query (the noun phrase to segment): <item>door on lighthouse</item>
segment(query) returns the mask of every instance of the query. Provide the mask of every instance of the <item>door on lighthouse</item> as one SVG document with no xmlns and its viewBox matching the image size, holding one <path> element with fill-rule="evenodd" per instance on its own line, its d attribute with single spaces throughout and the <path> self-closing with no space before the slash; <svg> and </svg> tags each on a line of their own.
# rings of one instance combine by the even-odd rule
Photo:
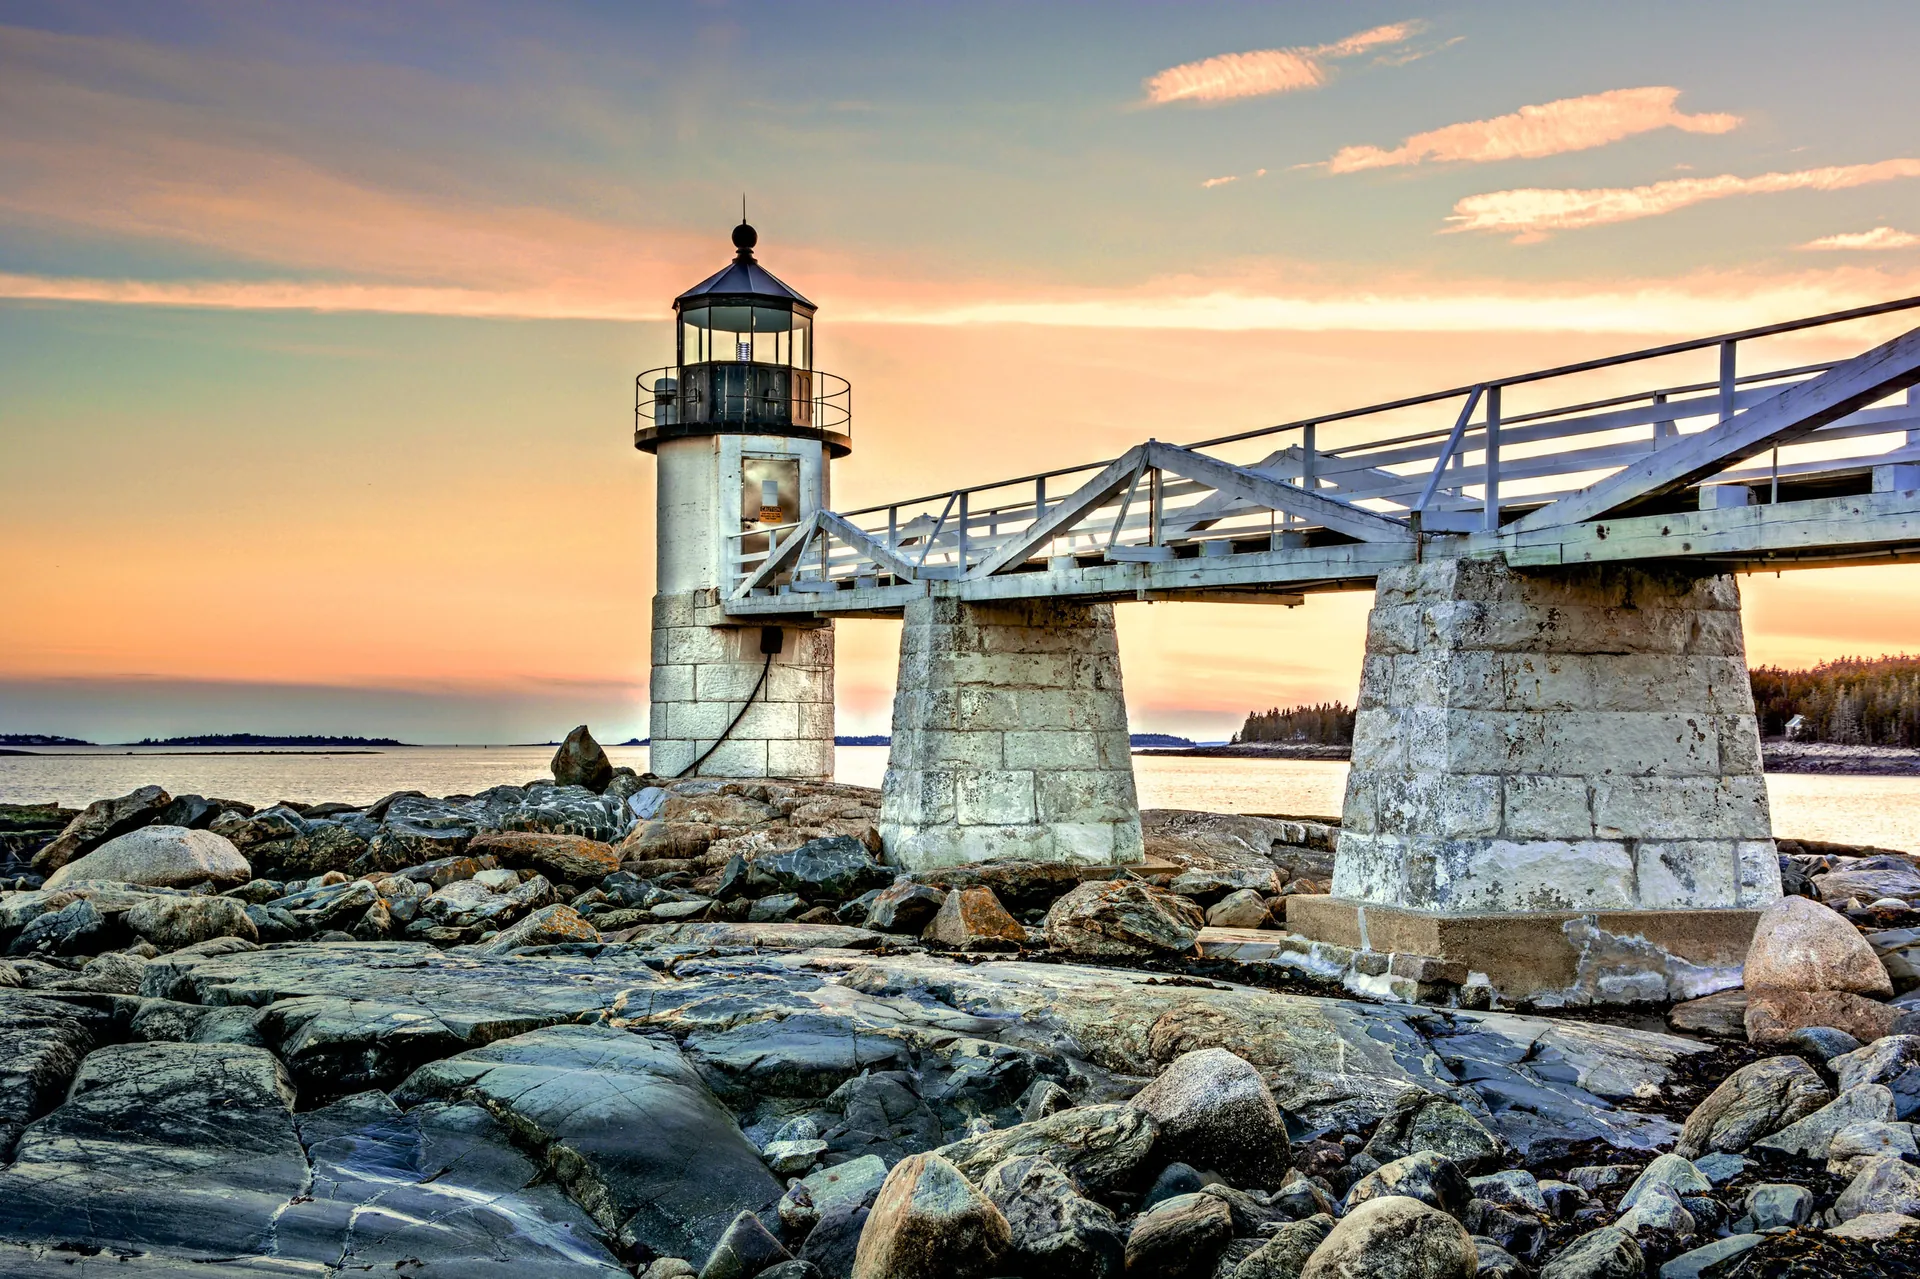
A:
<svg viewBox="0 0 1920 1279">
<path fill-rule="evenodd" d="M 774 534 L 770 530 L 796 523 L 800 518 L 800 461 L 796 458 L 745 455 L 742 459 L 741 513 L 742 549 L 743 556 L 760 556 L 770 552 Z"/>
</svg>

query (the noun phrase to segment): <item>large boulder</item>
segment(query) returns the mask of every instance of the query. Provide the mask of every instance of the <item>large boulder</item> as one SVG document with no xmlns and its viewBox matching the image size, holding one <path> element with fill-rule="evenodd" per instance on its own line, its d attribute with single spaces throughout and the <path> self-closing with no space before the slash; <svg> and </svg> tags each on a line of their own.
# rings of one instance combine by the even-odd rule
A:
<svg viewBox="0 0 1920 1279">
<path fill-rule="evenodd" d="M 1045 932 L 1049 945 L 1062 953 L 1101 958 L 1141 958 L 1190 952 L 1205 920 L 1197 905 L 1143 880 L 1128 879 L 1082 883 L 1057 900 L 1046 915 Z"/>
<path fill-rule="evenodd" d="M 1787 896 L 1762 911 L 1745 962 L 1744 983 L 1748 990 L 1839 991 L 1890 997 L 1894 990 L 1884 966 L 1854 925 L 1834 911 L 1805 897 Z"/>
<path fill-rule="evenodd" d="M 505 954 L 524 947 L 577 943 L 599 942 L 602 935 L 570 906 L 557 903 L 536 910 L 474 949 L 480 954 Z"/>
<path fill-rule="evenodd" d="M 117 836 L 51 874 L 44 887 L 50 891 L 81 880 L 109 881 L 153 887 L 184 887 L 209 881 L 222 888 L 244 883 L 253 876 L 250 865 L 231 841 L 210 831 L 168 826 L 148 826 Z"/>
<path fill-rule="evenodd" d="M 1609 1225 L 1590 1232 L 1576 1239 L 1540 1269 L 1540 1279 L 1646 1279 L 1646 1256 L 1632 1234 Z"/>
<path fill-rule="evenodd" d="M 1920 1170 L 1893 1156 L 1883 1156 L 1868 1161 L 1836 1199 L 1833 1210 L 1838 1220 L 1845 1221 L 1867 1214 L 1892 1213 L 1920 1217 Z"/>
<path fill-rule="evenodd" d="M 171 804 L 170 796 L 161 787 L 149 785 L 139 788 L 125 796 L 93 801 L 53 839 L 34 854 L 31 863 L 34 873 L 49 876 L 70 862 L 115 837 L 159 820 Z"/>
<path fill-rule="evenodd" d="M 1226 1200 L 1203 1193 L 1185 1193 L 1158 1201 L 1136 1218 L 1126 1239 L 1125 1272 L 1140 1279 L 1197 1279 L 1211 1274 L 1223 1248 L 1234 1235 L 1233 1212 Z"/>
<path fill-rule="evenodd" d="M 620 860 L 614 845 L 580 836 L 539 832 L 515 831 L 481 833 L 469 841 L 465 851 L 468 857 L 492 856 L 503 866 L 533 868 L 555 881 L 577 883 L 594 882 L 619 870 Z"/>
<path fill-rule="evenodd" d="M 1425 1093 L 1409 1093 L 1382 1119 L 1364 1148 L 1365 1153 L 1382 1164 L 1425 1150 L 1441 1155 L 1468 1172 L 1495 1162 L 1507 1152 L 1507 1144 L 1462 1105 Z"/>
<path fill-rule="evenodd" d="M 1346 1207 L 1350 1212 L 1358 1205 L 1388 1197 L 1409 1197 L 1454 1216 L 1463 1213 L 1472 1194 L 1466 1176 L 1450 1161 L 1430 1151 L 1423 1151 L 1389 1163 L 1357 1179 L 1347 1192 Z"/>
<path fill-rule="evenodd" d="M 1004 908 L 989 887 L 953 889 L 923 933 L 923 940 L 953 949 L 968 951 L 1015 950 L 1027 942 L 1027 931 Z"/>
<path fill-rule="evenodd" d="M 1836 1072 L 1839 1087 L 1844 1090 L 1868 1083 L 1883 1084 L 1892 1091 L 1899 1119 L 1908 1119 L 1920 1110 L 1920 1035 L 1899 1034 L 1886 1037 L 1829 1060 L 1828 1067 Z"/>
<path fill-rule="evenodd" d="M 613 766 L 584 723 L 571 731 L 557 750 L 551 766 L 556 786 L 581 786 L 596 793 L 604 792 L 613 778 Z"/>
<path fill-rule="evenodd" d="M 95 953 L 114 941 L 113 928 L 107 917 L 91 899 L 77 896 L 55 909 L 45 911 L 32 918 L 10 941 L 6 953 L 11 956 L 52 955 L 74 955 Z"/>
<path fill-rule="evenodd" d="M 1229 1279 L 1297 1279 L 1313 1252 L 1325 1241 L 1335 1224 L 1331 1215 L 1318 1213 L 1279 1226 L 1266 1241 L 1238 1263 L 1230 1273 Z"/>
<path fill-rule="evenodd" d="M 259 940 L 258 929 L 248 915 L 245 904 L 232 898 L 218 897 L 154 895 L 126 911 L 123 919 L 134 933 L 163 952 L 175 951 L 217 938 L 236 937 L 250 942 Z"/>
<path fill-rule="evenodd" d="M 1798 1057 L 1778 1056 L 1755 1062 L 1736 1070 L 1689 1114 L 1674 1152 L 1689 1160 L 1709 1152 L 1742 1152 L 1762 1137 L 1779 1130 L 1816 1111 L 1833 1099 L 1831 1092 L 1812 1067 Z"/>
<path fill-rule="evenodd" d="M 208 1259 L 262 1253 L 270 1247 L 276 1218 L 289 1201 L 306 1190 L 310 1170 L 293 1122 L 294 1085 L 272 1054 L 260 1048 L 226 1044 L 141 1043 L 112 1045 L 95 1051 L 81 1064 L 63 1104 L 25 1128 L 11 1165 L 0 1173 L 0 1238 L 67 1245 L 77 1250 L 157 1251 Z"/>
<path fill-rule="evenodd" d="M 1103 1194 L 1128 1188 L 1140 1180 L 1147 1158 L 1154 1148 L 1158 1130 L 1155 1121 L 1144 1112 L 1128 1105 L 1103 1104 L 1075 1108 L 952 1143 L 935 1151 L 970 1177 L 980 1177 L 1002 1160 L 1031 1155 L 1044 1156 L 1090 1193 Z"/>
<path fill-rule="evenodd" d="M 1223 1048 L 1207 1048 L 1183 1054 L 1132 1099 L 1131 1105 L 1153 1117 L 1160 1131 L 1160 1156 L 1219 1173 L 1236 1185 L 1273 1183 L 1285 1172 L 1289 1140 L 1284 1119 L 1260 1073 L 1248 1062 Z"/>
<path fill-rule="evenodd" d="M 1010 1266 L 1015 1272 L 1056 1276 L 1060 1279 L 1117 1279 L 1123 1268 L 1126 1240 L 1111 1210 L 1082 1196 L 1070 1178 L 1042 1156 L 1027 1156 L 998 1162 L 980 1180 L 980 1188 L 1008 1220 L 1011 1242 Z"/>
<path fill-rule="evenodd" d="M 394 1095 L 404 1107 L 433 1099 L 476 1103 L 504 1119 L 526 1147 L 537 1151 L 548 1172 L 609 1234 L 662 1256 L 707 1257 L 739 1211 L 771 1208 L 783 1192 L 727 1112 L 672 1043 L 607 1028 L 560 1025 L 508 1038 L 419 1068 Z"/>
<path fill-rule="evenodd" d="M 1834 990 L 1799 991 L 1776 988 L 1750 990 L 1745 1016 L 1747 1038 L 1755 1048 L 1776 1049 L 1794 1047 L 1796 1033 L 1809 1028 L 1825 1027 L 1839 1030 L 1865 1043 L 1892 1034 L 1909 1010 L 1858 994 Z"/>
<path fill-rule="evenodd" d="M 1864 903 L 1884 898 L 1893 898 L 1911 901 L 1920 897 L 1920 867 L 1904 856 L 1877 855 L 1847 862 L 1826 873 L 1812 876 L 1812 885 L 1823 902 L 1831 906 L 1843 906 L 1852 898 Z"/>
<path fill-rule="evenodd" d="M 889 933 L 919 934 L 945 904 L 948 894 L 903 876 L 884 889 L 878 890 L 869 905 L 865 923 L 868 928 Z"/>
<path fill-rule="evenodd" d="M 1368 1201 L 1344 1216 L 1309 1258 L 1300 1275 L 1303 1279 L 1472 1279 L 1478 1268 L 1477 1252 L 1470 1236 L 1455 1218 L 1406 1196 L 1390 1196 Z"/>
<path fill-rule="evenodd" d="M 1893 1094 L 1883 1084 L 1863 1083 L 1841 1092 L 1833 1101 L 1819 1110 L 1754 1143 L 1754 1150 L 1777 1152 L 1814 1160 L 1826 1160 L 1835 1135 L 1843 1128 L 1862 1122 L 1888 1123 L 1896 1118 Z"/>
<path fill-rule="evenodd" d="M 751 1279 L 777 1265 L 793 1260 L 791 1253 L 759 1220 L 753 1212 L 743 1211 L 736 1216 L 699 1271 L 697 1279 Z"/>
<path fill-rule="evenodd" d="M 794 892 L 811 902 L 848 900 L 893 883 L 894 873 L 877 862 L 862 840 L 846 835 L 834 835 L 810 840 L 791 850 L 761 855 L 752 860 L 747 872 L 749 889 L 756 892 L 783 890 Z"/>
<path fill-rule="evenodd" d="M 865 1223 L 853 1265 L 853 1279 L 973 1279 L 998 1273 L 998 1264 L 1011 1247 L 1011 1231 L 1001 1211 L 951 1164 L 936 1153 L 924 1153 L 904 1158 L 888 1175 Z"/>
</svg>

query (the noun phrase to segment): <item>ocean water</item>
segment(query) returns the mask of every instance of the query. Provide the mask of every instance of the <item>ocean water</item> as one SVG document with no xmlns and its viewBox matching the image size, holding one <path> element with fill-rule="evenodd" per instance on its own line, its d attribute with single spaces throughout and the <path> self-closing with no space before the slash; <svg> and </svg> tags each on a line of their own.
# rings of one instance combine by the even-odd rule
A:
<svg viewBox="0 0 1920 1279">
<path fill-rule="evenodd" d="M 412 789 L 435 795 L 476 792 L 491 785 L 525 782 L 549 775 L 552 746 L 383 748 L 355 753 L 268 752 L 228 753 L 209 749 L 63 748 L 28 756 L 0 756 L 0 803 L 57 802 L 73 807 L 155 782 L 169 790 L 267 804 L 281 799 L 367 803 L 395 790 Z M 1331 815 L 1339 813 L 1348 765 L 1342 762 L 1152 756 L 1135 756 L 1134 767 L 1142 807 L 1292 815 Z M 1777 835 L 1920 851 L 1920 778 L 1774 773 L 1767 780 Z M 879 787 L 888 756 L 886 747 L 838 747 L 835 776 L 844 782 Z M 608 747 L 613 763 L 645 771 L 648 753 L 645 747 Z"/>
</svg>

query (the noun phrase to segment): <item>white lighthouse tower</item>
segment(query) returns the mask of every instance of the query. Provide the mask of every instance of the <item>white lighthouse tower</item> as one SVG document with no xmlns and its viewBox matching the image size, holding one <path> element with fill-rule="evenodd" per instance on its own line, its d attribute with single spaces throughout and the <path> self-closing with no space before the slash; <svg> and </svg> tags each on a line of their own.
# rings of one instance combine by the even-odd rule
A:
<svg viewBox="0 0 1920 1279">
<path fill-rule="evenodd" d="M 814 369 L 814 306 L 755 260 L 756 231 L 743 221 L 732 233 L 736 256 L 725 268 L 676 298 L 676 362 L 638 375 L 635 446 L 657 458 L 657 589 L 652 608 L 650 712 L 651 769 L 661 775 L 827 779 L 833 772 L 833 633 L 830 622 L 771 627 L 729 619 L 723 603 L 739 581 L 797 524 L 829 502 L 830 461 L 850 452 L 850 388 L 845 380 Z"/>
</svg>

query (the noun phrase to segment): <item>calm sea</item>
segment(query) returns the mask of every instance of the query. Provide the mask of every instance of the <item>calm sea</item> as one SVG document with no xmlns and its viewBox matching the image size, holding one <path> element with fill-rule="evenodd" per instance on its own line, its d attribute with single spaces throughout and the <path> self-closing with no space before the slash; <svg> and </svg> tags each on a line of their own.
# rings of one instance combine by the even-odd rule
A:
<svg viewBox="0 0 1920 1279">
<path fill-rule="evenodd" d="M 367 753 L 221 753 L 192 749 L 63 748 L 63 753 L 0 757 L 0 803 L 55 802 L 75 806 L 154 782 L 174 793 L 187 792 L 264 804 L 277 800 L 369 802 L 395 790 L 412 789 L 435 795 L 470 793 L 501 783 L 522 783 L 547 775 L 553 747 L 390 747 Z M 1303 815 L 1338 814 L 1348 765 L 1336 762 L 1137 756 L 1133 764 L 1143 807 Z M 1920 851 L 1920 778 L 1779 774 L 1768 777 L 1776 833 L 1786 836 Z M 835 774 L 841 781 L 878 787 L 888 758 L 886 747 L 838 747 Z M 612 761 L 645 771 L 648 753 L 644 747 L 610 747 Z"/>
</svg>

